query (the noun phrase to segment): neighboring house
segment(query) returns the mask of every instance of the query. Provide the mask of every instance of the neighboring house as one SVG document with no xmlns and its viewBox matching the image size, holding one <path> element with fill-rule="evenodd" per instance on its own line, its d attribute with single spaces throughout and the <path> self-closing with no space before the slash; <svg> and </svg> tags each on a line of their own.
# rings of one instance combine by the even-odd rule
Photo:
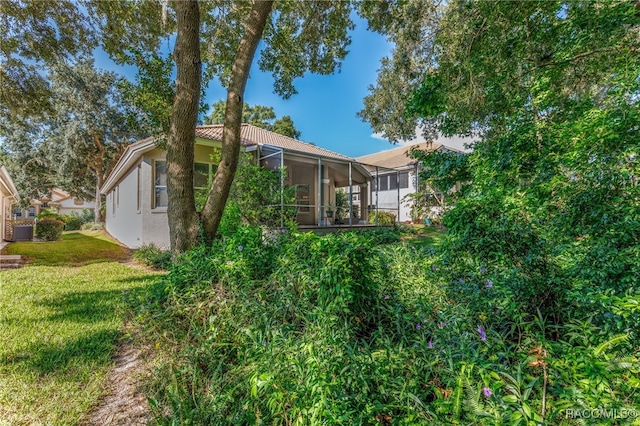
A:
<svg viewBox="0 0 640 426">
<path fill-rule="evenodd" d="M 373 177 L 369 188 L 370 210 L 377 208 L 380 211 L 392 212 L 398 222 L 411 221 L 410 206 L 402 199 L 407 195 L 417 192 L 419 185 L 419 174 L 420 166 L 419 162 L 408 155 L 412 149 L 424 151 L 457 151 L 440 144 L 431 142 L 426 142 L 392 149 L 359 157 L 356 160 L 365 166 Z M 362 198 L 362 194 L 358 194 L 358 198 Z"/>
<path fill-rule="evenodd" d="M 335 203 L 335 189 L 339 187 L 368 187 L 370 176 L 366 169 L 355 160 L 337 153 L 247 124 L 241 124 L 241 141 L 244 151 L 252 154 L 262 167 L 278 171 L 283 165 L 286 171 L 284 179 L 285 186 L 296 186 L 297 223 L 301 226 L 328 226 L 334 219 L 327 217 L 327 207 Z M 164 248 L 169 246 L 169 231 L 167 215 L 166 151 L 158 147 L 156 138 L 148 138 L 129 145 L 100 190 L 106 197 L 106 230 L 115 238 L 130 248 L 136 248 L 150 243 Z M 196 127 L 194 182 L 195 188 L 204 187 L 215 172 L 216 164 L 211 160 L 213 151 L 222 147 L 222 125 Z"/>
<path fill-rule="evenodd" d="M 72 196 L 67 192 L 58 188 L 54 188 L 49 195 L 44 196 L 36 200 L 32 200 L 29 206 L 25 208 L 15 207 L 12 213 L 13 218 L 18 219 L 34 219 L 43 209 L 50 209 L 55 212 L 62 215 L 69 215 L 73 213 L 80 215 L 86 208 L 92 211 L 95 207 L 95 200 L 88 201 L 77 197 Z"/>
<path fill-rule="evenodd" d="M 4 166 L 0 165 L 0 241 L 5 240 L 12 240 L 12 206 L 18 204 L 20 200 L 18 192 L 8 172 Z"/>
</svg>

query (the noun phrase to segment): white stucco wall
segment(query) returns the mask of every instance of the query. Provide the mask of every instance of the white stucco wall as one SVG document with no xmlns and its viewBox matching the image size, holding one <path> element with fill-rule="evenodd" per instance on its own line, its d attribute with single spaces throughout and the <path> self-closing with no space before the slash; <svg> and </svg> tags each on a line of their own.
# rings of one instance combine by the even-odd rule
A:
<svg viewBox="0 0 640 426">
<path fill-rule="evenodd" d="M 4 240 L 6 233 L 6 226 L 8 226 L 8 222 L 11 218 L 11 214 L 10 205 L 11 205 L 10 200 L 7 196 L 3 191 L 2 185 L 0 185 L 0 242 Z"/>
<path fill-rule="evenodd" d="M 83 210 L 87 209 L 93 211 L 95 207 L 95 202 L 91 201 L 81 200 L 82 204 L 80 205 L 75 202 L 73 197 L 58 202 L 60 206 L 59 206 L 58 210 L 59 214 L 65 215 L 69 215 L 74 212 L 77 214 L 81 214 Z M 51 201 L 55 203 L 55 200 Z"/>
<path fill-rule="evenodd" d="M 382 191 L 382 190 L 377 191 L 378 208 L 382 211 L 392 212 L 396 217 L 396 221 L 401 222 L 411 220 L 410 212 L 410 208 L 407 204 L 403 203 L 403 199 L 406 195 L 416 192 L 415 184 L 416 182 L 415 171 L 409 171 L 409 187 Z M 376 204 L 376 191 L 372 191 L 370 185 L 370 199 L 369 204 L 374 205 Z M 399 215 L 398 212 L 398 205 L 399 207 Z"/>
<path fill-rule="evenodd" d="M 144 184 L 142 188 L 142 234 L 141 239 L 145 245 L 152 244 L 160 248 L 168 249 L 170 245 L 168 220 L 166 207 L 153 208 L 154 199 L 153 164 L 153 160 L 165 160 L 166 155 L 163 151 L 155 150 L 143 158 L 142 165 L 142 174 Z"/>
<path fill-rule="evenodd" d="M 143 224 L 142 219 L 143 218 L 142 211 L 138 209 L 138 167 L 140 163 L 131 168 L 120 182 L 107 194 L 106 201 L 106 223 L 105 228 L 109 234 L 128 247 L 133 248 L 139 247 L 143 244 L 142 233 Z M 140 183 L 144 184 L 143 178 Z"/>
</svg>

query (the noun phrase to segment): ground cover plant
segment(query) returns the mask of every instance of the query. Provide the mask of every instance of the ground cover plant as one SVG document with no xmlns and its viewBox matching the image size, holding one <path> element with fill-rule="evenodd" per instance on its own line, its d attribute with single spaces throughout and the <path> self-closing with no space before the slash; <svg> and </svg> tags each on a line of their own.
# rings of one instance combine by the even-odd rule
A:
<svg viewBox="0 0 640 426">
<path fill-rule="evenodd" d="M 63 235 L 64 241 L 45 243 L 28 243 L 12 244 L 7 248 L 13 253 L 29 252 L 30 264 L 20 269 L 0 272 L 0 321 L 2 328 L 0 335 L 0 424 L 23 425 L 76 425 L 105 390 L 104 385 L 121 332 L 126 310 L 122 309 L 123 301 L 150 282 L 155 273 L 130 267 L 117 261 L 122 257 L 121 247 L 102 235 L 73 233 Z M 72 247 L 78 247 L 78 254 L 71 256 Z"/>
<path fill-rule="evenodd" d="M 610 408 L 628 417 L 640 403 L 637 374 L 640 370 L 632 323 L 617 315 L 619 326 L 614 330 L 604 329 L 593 320 L 599 311 L 592 308 L 594 315 L 576 316 L 559 325 L 523 291 L 529 272 L 494 264 L 450 263 L 453 258 L 447 253 L 448 237 L 438 249 L 413 239 L 401 240 L 407 231 L 395 230 L 396 238 L 389 238 L 390 229 L 369 234 L 351 232 L 322 236 L 289 232 L 265 240 L 259 228 L 240 226 L 235 234 L 225 236 L 210 249 L 202 247 L 185 255 L 169 274 L 160 279 L 140 302 L 139 317 L 166 361 L 158 367 L 149 394 L 158 424 L 540 424 L 586 424 L 566 417 L 567 410 Z M 605 417 L 600 424 L 612 424 Z"/>
</svg>

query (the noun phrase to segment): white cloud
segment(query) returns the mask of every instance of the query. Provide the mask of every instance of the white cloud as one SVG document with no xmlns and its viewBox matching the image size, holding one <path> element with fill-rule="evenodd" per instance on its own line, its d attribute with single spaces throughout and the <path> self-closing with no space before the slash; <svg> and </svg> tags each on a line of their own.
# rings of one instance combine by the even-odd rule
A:
<svg viewBox="0 0 640 426">
<path fill-rule="evenodd" d="M 450 148 L 465 152 L 471 152 L 472 150 L 465 147 L 466 144 L 473 144 L 476 139 L 469 137 L 456 136 L 450 137 L 439 136 L 435 141 L 435 142 L 446 146 Z M 422 136 L 419 128 L 416 128 L 416 135 L 412 140 L 399 141 L 397 145 L 402 146 L 406 146 L 424 142 L 427 140 Z M 381 133 L 373 133 L 371 136 L 372 138 L 388 142 L 388 139 L 384 138 Z"/>
</svg>

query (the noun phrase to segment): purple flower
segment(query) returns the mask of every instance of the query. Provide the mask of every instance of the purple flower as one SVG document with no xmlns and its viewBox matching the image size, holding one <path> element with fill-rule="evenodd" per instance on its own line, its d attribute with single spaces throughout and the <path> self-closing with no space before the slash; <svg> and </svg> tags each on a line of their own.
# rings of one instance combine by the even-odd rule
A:
<svg viewBox="0 0 640 426">
<path fill-rule="evenodd" d="M 268 343 L 267 340 L 263 340 L 262 344 L 264 345 L 262 346 L 267 346 Z"/>
<path fill-rule="evenodd" d="M 482 341 L 485 341 L 486 339 L 486 334 L 484 328 L 481 326 L 479 326 L 477 330 L 480 335 Z"/>
<path fill-rule="evenodd" d="M 432 270 L 435 271 L 437 270 L 437 266 L 436 265 L 432 265 Z"/>
<path fill-rule="evenodd" d="M 485 286 L 489 288 L 489 287 L 493 287 L 493 283 L 494 284 L 490 279 L 489 282 L 488 280 Z"/>
<path fill-rule="evenodd" d="M 227 265 L 231 265 L 232 263 L 233 262 L 229 260 L 227 261 L 226 262 Z"/>
<path fill-rule="evenodd" d="M 486 387 L 482 390 L 485 397 L 490 398 L 492 395 L 492 390 L 490 388 L 486 388 Z"/>
<path fill-rule="evenodd" d="M 445 321 L 443 321 L 439 323 L 439 327 L 441 328 L 445 328 L 447 324 Z"/>
<path fill-rule="evenodd" d="M 239 245 L 238 248 L 239 251 L 242 251 L 243 250 L 243 246 L 241 245 Z"/>
<path fill-rule="evenodd" d="M 433 348 L 433 341 L 430 339 L 427 344 L 428 348 Z"/>
<path fill-rule="evenodd" d="M 419 330 L 421 329 L 421 324 L 419 323 L 416 324 L 416 329 Z"/>
<path fill-rule="evenodd" d="M 460 278 L 459 281 L 459 283 L 464 283 L 465 282 L 463 278 Z"/>
<path fill-rule="evenodd" d="M 482 267 L 480 270 L 481 274 L 485 274 L 487 271 L 485 267 Z"/>
<path fill-rule="evenodd" d="M 384 300 L 387 300 L 391 297 L 389 295 L 385 295 L 384 298 Z"/>
</svg>

